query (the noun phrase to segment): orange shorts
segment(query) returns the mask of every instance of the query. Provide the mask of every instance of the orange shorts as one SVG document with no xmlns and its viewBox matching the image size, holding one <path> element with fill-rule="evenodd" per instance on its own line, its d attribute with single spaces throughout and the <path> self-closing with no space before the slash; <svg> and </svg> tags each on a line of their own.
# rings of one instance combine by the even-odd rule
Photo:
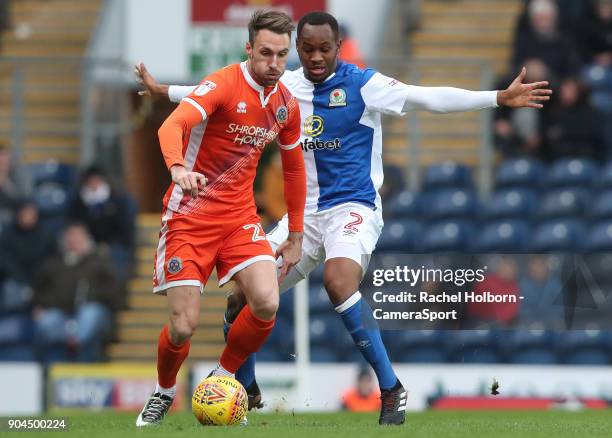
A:
<svg viewBox="0 0 612 438">
<path fill-rule="evenodd" d="M 189 216 L 166 210 L 162 218 L 162 225 L 158 247 L 155 259 L 153 293 L 165 294 L 168 288 L 179 286 L 198 286 L 201 292 L 212 271 L 216 267 L 220 285 L 227 283 L 239 271 L 258 261 L 265 260 L 275 262 L 274 254 L 257 215 L 248 216 L 242 219 L 230 219 Z"/>
</svg>

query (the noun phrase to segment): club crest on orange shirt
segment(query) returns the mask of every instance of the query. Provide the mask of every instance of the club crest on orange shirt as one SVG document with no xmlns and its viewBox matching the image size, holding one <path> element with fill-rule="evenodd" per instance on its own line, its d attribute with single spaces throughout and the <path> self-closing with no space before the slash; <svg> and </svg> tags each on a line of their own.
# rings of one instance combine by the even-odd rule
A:
<svg viewBox="0 0 612 438">
<path fill-rule="evenodd" d="M 286 122 L 288 117 L 288 112 L 287 107 L 283 105 L 278 108 L 276 112 L 276 118 L 278 122 L 282 124 Z"/>
</svg>

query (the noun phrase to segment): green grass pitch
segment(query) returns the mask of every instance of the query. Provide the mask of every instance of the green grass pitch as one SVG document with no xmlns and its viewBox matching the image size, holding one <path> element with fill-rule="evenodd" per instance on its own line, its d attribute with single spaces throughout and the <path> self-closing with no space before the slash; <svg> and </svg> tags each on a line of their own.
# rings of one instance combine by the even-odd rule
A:
<svg viewBox="0 0 612 438">
<path fill-rule="evenodd" d="M 295 437 L 320 438 L 324 437 L 379 438 L 390 436 L 405 437 L 501 438 L 506 437 L 536 438 L 595 437 L 612 437 L 612 410 L 571 412 L 557 411 L 448 411 L 409 413 L 405 425 L 397 427 L 382 427 L 377 424 L 377 414 L 336 413 L 332 414 L 269 414 L 253 413 L 249 415 L 249 425 L 245 427 L 208 427 L 200 426 L 190 412 L 173 413 L 169 415 L 160 427 L 137 429 L 134 424 L 136 414 L 108 412 L 60 414 L 70 420 L 70 429 L 68 433 L 56 432 L 42 433 L 36 431 L 36 436 L 77 436 L 89 438 L 111 438 L 116 436 L 161 437 L 178 437 L 182 438 L 199 437 L 213 438 L 250 437 L 280 438 Z"/>
</svg>

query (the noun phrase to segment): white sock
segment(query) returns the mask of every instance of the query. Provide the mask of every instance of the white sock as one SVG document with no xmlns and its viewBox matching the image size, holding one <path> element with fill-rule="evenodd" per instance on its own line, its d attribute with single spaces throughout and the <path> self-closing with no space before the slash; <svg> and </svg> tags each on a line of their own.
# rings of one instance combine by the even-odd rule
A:
<svg viewBox="0 0 612 438">
<path fill-rule="evenodd" d="M 167 396 L 173 398 L 176 396 L 176 385 L 170 388 L 164 388 L 160 386 L 159 381 L 156 386 L 155 393 L 159 393 Z"/>
<path fill-rule="evenodd" d="M 234 374 L 227 370 L 219 363 L 215 368 L 212 373 L 213 376 L 221 376 L 235 378 Z"/>
</svg>

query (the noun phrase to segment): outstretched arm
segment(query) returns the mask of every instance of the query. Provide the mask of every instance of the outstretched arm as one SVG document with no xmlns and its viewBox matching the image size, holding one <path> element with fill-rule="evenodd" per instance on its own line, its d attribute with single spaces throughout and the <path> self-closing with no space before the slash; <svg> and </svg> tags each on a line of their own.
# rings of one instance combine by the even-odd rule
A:
<svg viewBox="0 0 612 438">
<path fill-rule="evenodd" d="M 397 115 L 402 115 L 411 110 L 422 110 L 443 113 L 478 110 L 500 106 L 542 108 L 542 103 L 549 100 L 553 90 L 547 89 L 548 82 L 537 82 L 523 85 L 523 80 L 527 71 L 524 67 L 521 72 L 507 89 L 499 91 L 473 91 L 450 87 L 426 87 L 407 85 L 376 72 L 372 77 L 362 88 L 361 92 L 367 106 L 372 110 Z"/>
<path fill-rule="evenodd" d="M 523 68 L 519 75 L 512 82 L 507 89 L 499 91 L 472 91 L 449 87 L 421 87 L 411 86 L 403 110 L 420 109 L 443 113 L 476 110 L 498 106 L 542 108 L 542 102 L 549 100 L 553 90 L 545 88 L 549 85 L 546 81 L 522 84 L 527 70 Z"/>
<path fill-rule="evenodd" d="M 184 86 L 160 84 L 156 80 L 148 71 L 143 63 L 135 65 L 134 70 L 137 82 L 146 88 L 138 92 L 139 95 L 143 96 L 147 95 L 153 97 L 168 98 L 172 102 L 179 103 L 184 98 L 193 92 L 197 85 L 188 86 Z"/>
</svg>

